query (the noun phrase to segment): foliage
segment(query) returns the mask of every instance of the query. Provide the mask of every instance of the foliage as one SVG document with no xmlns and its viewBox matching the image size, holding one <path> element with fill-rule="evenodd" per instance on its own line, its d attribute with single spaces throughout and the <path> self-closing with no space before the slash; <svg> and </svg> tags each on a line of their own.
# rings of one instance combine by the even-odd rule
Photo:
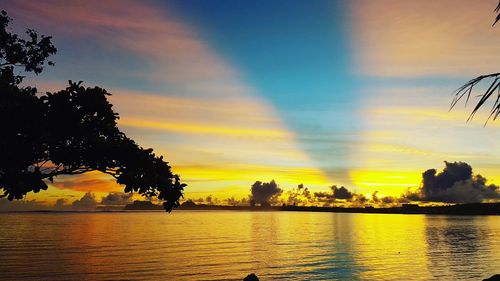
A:
<svg viewBox="0 0 500 281">
<path fill-rule="evenodd" d="M 479 76 L 469 81 L 463 85 L 454 92 L 455 96 L 451 104 L 450 110 L 465 96 L 466 98 L 465 104 L 467 105 L 468 102 L 472 93 L 473 88 L 477 86 L 480 82 L 493 79 L 492 82 L 488 88 L 483 94 L 479 95 L 480 98 L 476 105 L 466 121 L 470 121 L 478 111 L 485 103 L 488 99 L 492 97 L 496 97 L 493 106 L 485 123 L 486 124 L 492 117 L 494 121 L 500 114 L 500 72 L 498 72 Z M 493 26 L 500 20 L 500 0 L 498 4 L 494 11 L 497 13 Z"/>
<path fill-rule="evenodd" d="M 22 82 L 23 76 L 18 75 L 14 75 L 14 67 L 16 66 L 23 67 L 25 72 L 34 72 L 36 75 L 41 73 L 45 64 L 46 59 L 51 55 L 55 54 L 57 50 L 52 44 L 50 36 L 39 36 L 35 30 L 30 29 L 26 30 L 26 33 L 29 38 L 28 40 L 21 38 L 16 34 L 9 32 L 8 28 L 11 18 L 8 17 L 6 12 L 2 10 L 0 14 L 0 73 L 2 80 L 16 85 Z M 47 65 L 54 65 L 52 61 L 47 61 Z"/>
<path fill-rule="evenodd" d="M 17 67 L 21 67 L 24 72 L 41 73 L 45 64 L 54 65 L 46 59 L 57 52 L 49 36 L 39 36 L 35 30 L 27 30 L 29 41 L 9 32 L 8 25 L 11 20 L 3 10 L 0 16 L 0 115 L 1 128 L 0 149 L 0 188 L 5 192 L 0 197 L 6 197 L 10 200 L 23 198 L 29 191 L 37 192 L 48 189 L 47 181 L 53 182 L 56 176 L 81 174 L 91 171 L 99 171 L 113 176 L 117 183 L 124 185 L 126 192 L 136 192 L 147 197 L 156 197 L 164 202 L 164 208 L 169 211 L 178 206 L 185 184 L 181 183 L 178 175 L 173 174 L 170 167 L 161 156 L 156 156 L 152 149 L 145 149 L 139 146 L 118 129 L 117 124 L 118 116 L 107 99 L 110 94 L 104 89 L 97 87 L 83 87 L 81 81 L 77 83 L 70 81 L 66 89 L 53 93 L 39 94 L 35 88 L 20 86 L 24 76 L 14 74 Z"/>
</svg>

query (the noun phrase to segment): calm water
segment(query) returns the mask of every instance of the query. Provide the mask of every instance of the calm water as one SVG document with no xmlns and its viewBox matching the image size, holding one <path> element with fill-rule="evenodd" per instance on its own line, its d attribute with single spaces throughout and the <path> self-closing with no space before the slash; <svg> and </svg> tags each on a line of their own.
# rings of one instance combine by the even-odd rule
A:
<svg viewBox="0 0 500 281">
<path fill-rule="evenodd" d="M 272 212 L 175 211 L 171 214 L 159 213 L 114 213 L 46 214 L 29 213 L 21 214 L 0 214 L 0 280 L 241 280 L 246 274 L 254 272 L 263 280 L 479 280 L 500 272 L 500 216 L 470 217 L 446 216 Z"/>
</svg>

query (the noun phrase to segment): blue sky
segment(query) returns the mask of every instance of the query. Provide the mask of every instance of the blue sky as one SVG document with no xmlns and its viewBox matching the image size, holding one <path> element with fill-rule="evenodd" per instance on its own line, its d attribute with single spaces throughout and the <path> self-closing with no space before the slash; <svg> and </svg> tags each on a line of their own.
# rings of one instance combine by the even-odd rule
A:
<svg viewBox="0 0 500 281">
<path fill-rule="evenodd" d="M 347 23 L 345 1 L 317 1 L 310 3 L 302 1 L 214 1 L 209 3 L 202 1 L 173 1 L 168 3 L 185 19 L 195 26 L 200 27 L 203 38 L 241 72 L 244 80 L 254 86 L 260 95 L 272 104 L 287 127 L 298 133 L 298 139 L 302 148 L 324 169 L 329 171 L 332 178 L 338 176 L 346 178 L 345 172 L 348 159 L 344 157 L 350 148 L 341 146 L 343 142 L 349 142 L 349 137 L 357 125 L 353 111 L 356 105 L 356 81 L 360 79 L 353 72 Z"/>
</svg>

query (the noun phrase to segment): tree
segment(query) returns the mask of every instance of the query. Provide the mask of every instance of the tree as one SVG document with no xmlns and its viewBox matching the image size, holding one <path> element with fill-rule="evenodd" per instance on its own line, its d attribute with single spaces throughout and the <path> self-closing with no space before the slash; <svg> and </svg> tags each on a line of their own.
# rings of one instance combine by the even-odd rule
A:
<svg viewBox="0 0 500 281">
<path fill-rule="evenodd" d="M 496 73 L 492 73 L 479 76 L 469 81 L 463 85 L 454 92 L 455 95 L 452 101 L 450 109 L 451 109 L 462 99 L 466 97 L 465 105 L 467 105 L 471 95 L 473 88 L 479 84 L 483 81 L 489 80 L 493 80 L 485 92 L 479 96 L 480 98 L 466 121 L 470 121 L 481 107 L 483 106 L 488 99 L 492 97 L 496 97 L 493 106 L 485 123 L 486 124 L 492 117 L 494 121 L 500 114 L 500 72 Z M 494 26 L 500 19 L 500 0 L 498 4 L 494 11 L 498 13 L 492 26 Z"/>
<path fill-rule="evenodd" d="M 97 87 L 83 87 L 81 81 L 77 83 L 70 81 L 67 88 L 54 93 L 39 93 L 35 87 L 21 86 L 24 76 L 15 73 L 18 68 L 27 73 L 40 74 L 46 65 L 55 65 L 47 58 L 57 52 L 49 36 L 39 36 L 35 30 L 27 29 L 28 41 L 7 30 L 11 20 L 4 10 L 0 15 L 0 187 L 3 191 L 0 198 L 6 197 L 10 200 L 23 198 L 28 192 L 37 192 L 48 189 L 47 181 L 53 182 L 55 177 L 62 175 L 75 175 L 97 170 L 115 177 L 117 183 L 124 185 L 125 192 L 137 192 L 146 197 L 155 197 L 164 201 L 163 206 L 168 213 L 175 207 L 179 207 L 179 200 L 183 195 L 185 184 L 181 183 L 178 175 L 174 175 L 168 163 L 164 161 L 162 156 L 156 156 L 152 149 L 145 149 L 139 146 L 118 129 L 117 124 L 119 117 L 107 99 L 110 94 L 104 89 Z"/>
</svg>

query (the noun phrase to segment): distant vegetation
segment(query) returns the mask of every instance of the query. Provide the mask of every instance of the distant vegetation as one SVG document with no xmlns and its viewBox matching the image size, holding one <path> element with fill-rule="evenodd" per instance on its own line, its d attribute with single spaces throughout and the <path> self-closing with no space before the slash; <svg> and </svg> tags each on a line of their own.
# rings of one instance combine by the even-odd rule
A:
<svg viewBox="0 0 500 281">
<path fill-rule="evenodd" d="M 165 210 L 169 211 L 178 206 L 185 186 L 180 180 L 179 176 L 172 173 L 171 168 L 163 158 L 154 154 L 153 149 L 143 149 L 117 128 L 118 113 L 114 112 L 107 98 L 110 94 L 104 89 L 97 87 L 84 87 L 81 82 L 69 82 L 68 88 L 52 93 L 39 93 L 36 88 L 22 85 L 24 77 L 20 72 L 40 74 L 46 65 L 54 65 L 48 58 L 57 52 L 50 36 L 39 35 L 35 30 L 29 29 L 25 32 L 27 39 L 10 32 L 9 25 L 11 20 L 3 10 L 0 15 L 0 187 L 4 192 L 0 197 L 5 197 L 10 200 L 23 198 L 28 192 L 37 192 L 48 189 L 47 182 L 53 182 L 58 176 L 81 174 L 92 171 L 99 171 L 115 178 L 117 183 L 124 185 L 124 192 L 136 192 L 146 197 L 161 199 Z"/>
</svg>

